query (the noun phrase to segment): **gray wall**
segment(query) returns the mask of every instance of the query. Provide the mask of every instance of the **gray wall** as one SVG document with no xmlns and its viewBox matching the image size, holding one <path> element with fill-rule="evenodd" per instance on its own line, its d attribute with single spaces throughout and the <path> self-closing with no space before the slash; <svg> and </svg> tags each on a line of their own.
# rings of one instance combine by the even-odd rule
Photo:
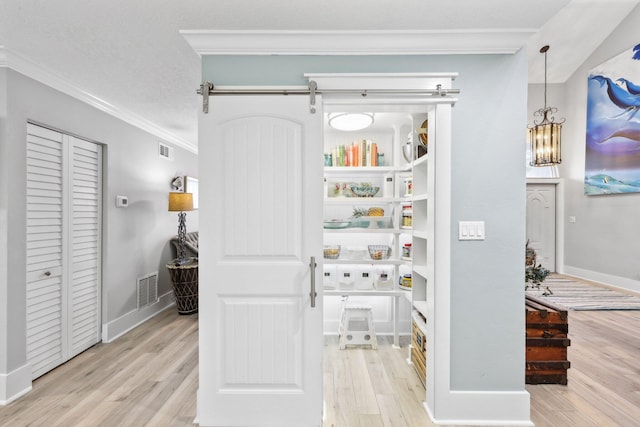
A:
<svg viewBox="0 0 640 427">
<path fill-rule="evenodd" d="M 7 264 L 7 191 L 9 187 L 9 174 L 6 166 L 8 159 L 8 148 L 6 142 L 7 106 L 6 100 L 7 90 L 7 69 L 0 66 L 0 373 L 7 373 L 7 334 L 8 328 L 7 324 L 8 316 L 7 310 L 5 307 L 8 295 Z"/>
<path fill-rule="evenodd" d="M 457 225 L 452 232 L 451 383 L 454 390 L 524 390 L 524 323 L 523 308 L 524 298 L 525 180 L 525 142 L 527 81 L 526 52 L 520 52 L 514 55 L 400 56 L 265 56 L 257 57 L 235 56 L 203 56 L 203 78 L 217 85 L 286 85 L 305 84 L 303 73 L 337 72 L 460 72 L 453 86 L 462 90 L 458 102 L 453 109 L 452 219 L 454 224 L 462 220 L 485 220 L 487 237 L 484 242 L 457 242 Z"/>
<path fill-rule="evenodd" d="M 565 211 L 565 271 L 594 279 L 616 284 L 640 291 L 640 265 L 637 258 L 640 253 L 640 193 L 631 194 L 592 196 L 585 196 L 583 186 L 584 175 L 587 86 L 587 77 L 589 70 L 639 43 L 638 23 L 640 22 L 640 7 L 636 7 L 621 24 L 584 63 L 565 84 L 567 123 L 563 127 L 563 163 L 560 175 L 566 179 L 565 194 L 566 198 Z M 576 223 L 567 223 L 568 216 L 576 216 Z"/>
<path fill-rule="evenodd" d="M 0 154 L 0 220 L 6 211 L 8 219 L 8 228 L 0 221 L 0 256 L 4 255 L 2 249 L 5 238 L 10 249 L 5 257 L 0 258 L 0 328 L 0 363 L 7 357 L 7 363 L 0 366 L 1 372 L 7 373 L 26 363 L 25 335 L 25 252 L 25 184 L 26 124 L 31 120 L 104 145 L 103 306 L 103 324 L 107 324 L 136 309 L 136 279 L 154 271 L 160 272 L 159 295 L 165 294 L 172 289 L 165 266 L 171 255 L 168 241 L 177 231 L 177 214 L 167 211 L 167 200 L 171 179 L 177 175 L 189 175 L 197 177 L 197 155 L 178 148 L 174 150 L 175 160 L 171 162 L 158 157 L 158 138 L 81 102 L 9 69 L 0 68 L 0 89 L 7 88 L 8 98 L 0 97 L 0 132 Z M 198 212 L 188 213 L 187 225 L 189 231 L 198 230 Z M 128 196 L 130 206 L 125 209 L 115 208 L 116 195 Z M 2 78 L 6 73 L 7 79 L 6 86 Z"/>
</svg>

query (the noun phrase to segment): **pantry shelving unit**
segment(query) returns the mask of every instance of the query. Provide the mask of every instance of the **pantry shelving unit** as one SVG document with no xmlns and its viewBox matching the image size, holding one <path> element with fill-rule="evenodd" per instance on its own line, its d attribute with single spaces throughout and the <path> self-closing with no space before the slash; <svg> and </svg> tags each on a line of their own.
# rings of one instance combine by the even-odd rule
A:
<svg viewBox="0 0 640 427">
<path fill-rule="evenodd" d="M 400 126 L 394 136 L 385 141 L 380 141 L 380 145 L 388 154 L 387 160 L 393 165 L 381 166 L 326 166 L 324 170 L 327 189 L 325 193 L 325 219 L 340 219 L 349 220 L 353 214 L 352 209 L 367 209 L 371 207 L 380 207 L 384 209 L 384 216 L 379 218 L 370 216 L 364 218 L 365 226 L 359 227 L 354 224 L 348 228 L 334 229 L 325 229 L 325 244 L 340 244 L 342 250 L 339 259 L 324 259 L 324 265 L 389 266 L 388 274 L 392 284 L 392 289 L 398 289 L 397 283 L 401 273 L 410 271 L 410 258 L 402 257 L 402 243 L 411 242 L 411 228 L 402 227 L 401 206 L 411 201 L 407 193 L 407 187 L 401 184 L 411 175 L 411 164 L 399 158 Z M 335 185 L 344 187 L 346 183 L 362 183 L 362 181 L 381 188 L 375 197 L 346 197 L 342 195 L 332 196 Z M 367 250 L 367 244 L 387 245 L 391 247 L 391 256 L 387 259 L 371 259 L 367 251 L 364 257 L 351 257 L 348 252 L 349 245 L 359 246 L 359 250 Z M 337 287 L 347 291 L 352 286 L 344 286 L 345 281 L 336 280 Z M 325 143 L 325 151 L 331 151 L 330 143 Z M 349 132 L 345 138 L 354 138 L 354 132 Z M 387 178 L 393 183 L 385 185 Z M 372 278 L 370 287 L 374 288 Z M 407 123 L 405 130 L 410 129 Z"/>
<path fill-rule="evenodd" d="M 407 181 L 411 176 L 411 163 L 402 158 L 401 145 L 406 143 L 411 124 L 407 114 L 397 114 L 397 122 L 383 130 L 377 129 L 360 132 L 342 132 L 327 130 L 325 138 L 325 153 L 332 152 L 336 144 L 350 144 L 355 140 L 373 140 L 385 155 L 386 164 L 381 166 L 324 166 L 325 181 L 324 220 L 337 219 L 349 220 L 355 209 L 367 209 L 371 207 L 384 208 L 384 217 L 367 216 L 361 219 L 359 224 L 353 223 L 348 228 L 336 229 L 324 229 L 325 244 L 342 246 L 339 259 L 324 259 L 325 286 L 324 291 L 325 296 L 373 297 L 373 302 L 392 311 L 390 318 L 379 312 L 382 318 L 391 319 L 395 345 L 399 345 L 400 324 L 406 324 L 405 314 L 408 309 L 400 307 L 402 301 L 411 299 L 410 290 L 399 286 L 399 277 L 411 272 L 411 258 L 401 256 L 403 243 L 411 243 L 411 227 L 402 227 L 401 207 L 411 201 Z M 336 185 L 344 190 L 345 183 L 367 183 L 381 188 L 374 197 L 348 197 L 344 194 L 334 194 Z M 367 251 L 368 244 L 386 245 L 392 249 L 389 259 L 372 259 Z M 383 287 L 377 287 L 375 283 L 383 274 L 388 278 Z M 393 306 L 386 306 L 385 300 L 376 297 L 393 297 Z M 401 311 L 402 319 L 398 318 Z"/>
<path fill-rule="evenodd" d="M 399 291 L 410 302 L 411 344 L 408 350 L 408 361 L 413 364 L 422 383 L 426 385 L 427 355 L 429 344 L 428 320 L 430 316 L 428 293 L 433 293 L 435 248 L 435 196 L 435 138 L 436 108 L 427 108 L 424 113 L 407 114 L 408 124 L 393 127 L 396 131 L 391 143 L 381 143 L 381 147 L 392 153 L 390 166 L 364 167 L 340 167 L 328 166 L 324 169 L 327 188 L 325 192 L 325 219 L 349 219 L 349 208 L 383 207 L 392 220 L 389 228 L 359 228 L 325 229 L 325 244 L 340 244 L 343 249 L 351 242 L 370 239 L 380 243 L 388 242 L 392 249 L 392 256 L 385 260 L 371 260 L 367 253 L 365 259 L 351 259 L 348 253 L 335 260 L 325 259 L 324 266 L 354 267 L 371 266 L 374 270 L 378 267 L 388 267 L 393 281 L 393 290 Z M 365 182 L 381 187 L 380 194 L 373 197 L 329 197 L 337 184 L 339 189 L 345 182 Z M 335 289 L 324 290 L 327 295 L 346 294 L 351 286 L 357 293 L 358 285 L 342 286 L 341 277 L 334 277 Z M 402 207 L 410 205 L 412 227 L 403 227 Z M 404 144 L 412 144 L 413 161 L 406 162 L 401 153 Z M 412 278 L 411 289 L 399 286 L 400 277 L 409 272 Z M 403 243 L 411 243 L 411 258 L 402 257 Z M 393 178 L 394 187 L 383 190 L 383 176 Z M 364 289 L 366 295 L 376 295 L 375 290 Z M 346 270 L 339 270 L 349 276 L 353 273 Z M 325 151 L 332 150 L 325 141 Z M 360 268 L 355 274 L 364 273 L 364 269 Z M 426 144 L 419 142 L 422 138 L 428 140 Z M 410 179 L 411 186 L 402 185 Z M 394 312 L 397 320 L 397 300 Z M 426 129 L 420 129 L 426 123 Z"/>
<path fill-rule="evenodd" d="M 412 275 L 412 339 L 409 351 L 409 361 L 413 364 L 422 383 L 426 386 L 427 376 L 427 343 L 429 339 L 427 324 L 428 315 L 427 292 L 428 285 L 433 286 L 434 232 L 434 158 L 433 147 L 427 143 L 427 151 L 412 162 L 413 186 L 413 196 L 412 200 L 413 214 L 413 222 L 412 245 L 413 250 Z M 435 120 L 432 113 L 413 118 L 418 122 L 427 124 L 426 134 L 428 139 L 435 134 L 434 127 Z M 419 134 L 414 134 L 414 145 L 419 139 Z"/>
</svg>

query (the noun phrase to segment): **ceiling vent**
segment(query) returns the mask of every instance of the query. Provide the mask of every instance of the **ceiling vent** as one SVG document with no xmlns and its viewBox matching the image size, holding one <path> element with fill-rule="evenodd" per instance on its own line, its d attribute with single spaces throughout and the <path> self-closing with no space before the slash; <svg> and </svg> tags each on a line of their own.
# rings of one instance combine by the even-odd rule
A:
<svg viewBox="0 0 640 427">
<path fill-rule="evenodd" d="M 159 156 L 162 158 L 173 161 L 173 148 L 161 142 L 159 142 Z"/>
</svg>

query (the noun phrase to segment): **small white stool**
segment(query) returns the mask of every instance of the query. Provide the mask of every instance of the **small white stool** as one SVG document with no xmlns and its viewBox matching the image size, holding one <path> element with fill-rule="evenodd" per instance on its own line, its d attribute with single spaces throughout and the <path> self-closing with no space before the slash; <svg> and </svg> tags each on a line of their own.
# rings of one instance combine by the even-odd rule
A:
<svg viewBox="0 0 640 427">
<path fill-rule="evenodd" d="M 345 301 L 343 305 L 339 327 L 339 349 L 345 349 L 347 345 L 371 345 L 371 349 L 377 349 L 377 340 L 374 327 L 372 315 L 372 307 L 368 304 Z"/>
</svg>

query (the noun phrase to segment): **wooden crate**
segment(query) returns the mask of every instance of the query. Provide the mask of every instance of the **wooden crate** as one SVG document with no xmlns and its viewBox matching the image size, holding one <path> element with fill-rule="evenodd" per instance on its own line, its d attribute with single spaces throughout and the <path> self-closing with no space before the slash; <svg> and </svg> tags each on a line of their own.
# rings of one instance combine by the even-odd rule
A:
<svg viewBox="0 0 640 427">
<path fill-rule="evenodd" d="M 424 386 L 426 383 L 426 338 L 424 334 L 414 321 L 412 325 L 412 341 L 411 360 L 415 368 L 419 378 Z"/>
<path fill-rule="evenodd" d="M 568 349 L 570 342 L 568 335 L 568 311 L 539 298 L 527 296 L 525 304 L 526 320 L 526 366 L 525 371 L 527 384 L 567 384 L 567 371 L 571 365 L 568 359 Z"/>
</svg>

